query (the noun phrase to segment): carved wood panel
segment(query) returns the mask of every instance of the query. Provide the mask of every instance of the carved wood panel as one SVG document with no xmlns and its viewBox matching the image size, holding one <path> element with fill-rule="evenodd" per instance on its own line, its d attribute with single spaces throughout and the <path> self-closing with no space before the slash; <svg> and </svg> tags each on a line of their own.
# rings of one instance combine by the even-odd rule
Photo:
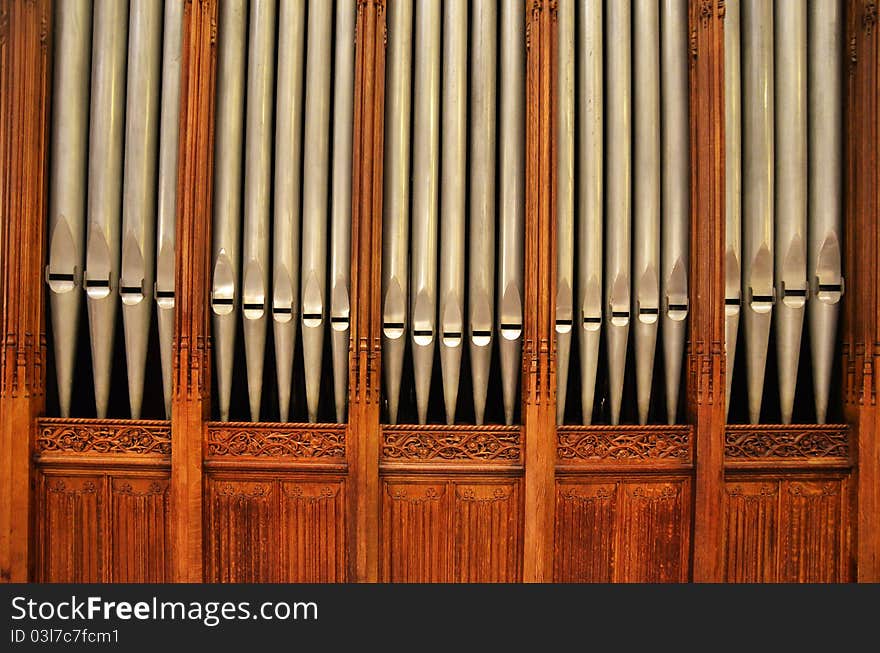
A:
<svg viewBox="0 0 880 653">
<path fill-rule="evenodd" d="M 688 578 L 690 548 L 691 482 L 690 477 L 642 478 L 588 480 L 579 477 L 557 481 L 554 559 L 554 577 L 557 582 L 685 582 Z"/>
<path fill-rule="evenodd" d="M 150 582 L 163 582 L 170 577 L 170 541 L 168 525 L 170 481 L 166 478 L 135 478 L 115 477 L 110 479 L 110 490 L 108 517 L 109 563 L 107 582 L 145 583 Z"/>
<path fill-rule="evenodd" d="M 786 479 L 742 476 L 728 478 L 725 490 L 725 537 L 724 541 L 725 581 L 732 582 L 847 582 L 852 580 L 850 525 L 850 482 L 847 476 L 822 475 Z"/>
<path fill-rule="evenodd" d="M 284 543 L 281 547 L 280 576 L 286 582 L 341 582 L 346 579 L 345 532 L 345 498 L 344 481 L 332 481 L 310 482 L 286 481 L 281 483 L 280 510 L 280 522 Z"/>
<path fill-rule="evenodd" d="M 500 479 L 495 482 L 480 479 L 456 478 L 386 479 L 383 483 L 381 539 L 382 580 L 386 582 L 515 582 L 521 579 L 522 504 L 521 479 Z"/>
</svg>

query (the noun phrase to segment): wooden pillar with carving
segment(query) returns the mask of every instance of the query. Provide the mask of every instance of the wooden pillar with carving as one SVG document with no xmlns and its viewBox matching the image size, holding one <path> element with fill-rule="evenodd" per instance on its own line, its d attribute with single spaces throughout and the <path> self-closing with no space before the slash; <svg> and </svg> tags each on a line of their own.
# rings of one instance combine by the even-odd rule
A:
<svg viewBox="0 0 880 653">
<path fill-rule="evenodd" d="M 850 0 L 848 8 L 849 67 L 846 119 L 845 266 L 846 298 L 843 311 L 842 344 L 845 418 L 855 433 L 858 454 L 857 493 L 858 499 L 855 547 L 858 582 L 880 582 L 880 446 L 878 442 L 877 379 L 875 369 L 880 346 L 878 342 L 878 324 L 880 320 L 880 304 L 877 292 L 880 249 L 877 218 L 880 211 L 880 56 L 880 40 L 877 4 L 872 0 Z"/>
<path fill-rule="evenodd" d="M 171 502 L 172 580 L 179 582 L 203 582 L 203 545 L 202 522 L 203 483 L 202 474 L 205 423 L 209 416 L 211 390 L 208 293 L 210 269 L 209 248 L 204 245 L 211 242 L 213 131 L 217 13 L 217 0 L 195 0 L 185 5 L 183 47 L 176 239 L 175 308 L 175 329 L 173 341 L 174 374 L 173 379 L 171 475 Z"/>
<path fill-rule="evenodd" d="M 688 337 L 688 420 L 693 426 L 696 446 L 695 467 L 695 490 L 692 577 L 695 582 L 720 582 L 723 574 L 723 501 L 724 483 L 723 460 L 725 423 L 724 280 L 725 217 L 724 206 L 725 173 L 724 155 L 724 0 L 693 0 L 689 3 L 690 51 L 690 133 L 691 171 L 690 276 L 691 300 Z"/>
<path fill-rule="evenodd" d="M 379 467 L 381 364 L 381 260 L 384 82 L 386 32 L 384 0 L 359 0 L 357 18 L 352 195 L 351 286 L 354 292 L 349 359 L 349 418 L 347 435 L 350 481 L 354 490 L 349 494 L 349 567 L 349 580 L 361 582 L 377 582 L 379 575 Z"/>
<path fill-rule="evenodd" d="M 47 202 L 47 170 L 50 62 L 51 0 L 2 0 L 0 7 L 0 190 L 0 288 L 2 292 L 2 348 L 0 352 L 0 530 L 0 581 L 26 582 L 32 578 L 33 538 L 32 452 L 36 417 L 43 411 L 45 390 L 45 327 L 42 278 Z"/>
<path fill-rule="evenodd" d="M 525 267 L 524 305 L 530 309 L 524 312 L 524 347 L 522 363 L 523 404 L 523 437 L 525 444 L 525 504 L 523 581 L 528 582 L 551 582 L 553 577 L 553 545 L 555 498 L 556 428 L 556 347 L 553 326 L 556 278 L 556 96 L 556 58 L 557 10 L 555 1 L 530 0 L 527 7 L 526 160 Z"/>
</svg>

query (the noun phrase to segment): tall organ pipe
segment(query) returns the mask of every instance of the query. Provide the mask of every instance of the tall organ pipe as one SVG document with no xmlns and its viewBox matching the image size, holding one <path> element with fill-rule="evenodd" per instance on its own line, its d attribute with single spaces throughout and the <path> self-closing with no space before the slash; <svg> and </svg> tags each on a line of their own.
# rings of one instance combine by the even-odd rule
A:
<svg viewBox="0 0 880 653">
<path fill-rule="evenodd" d="M 500 361 L 505 422 L 509 425 L 513 422 L 520 368 L 523 319 L 522 299 L 523 287 L 523 251 L 525 196 L 525 61 L 525 8 L 523 0 L 505 0 L 501 6 L 500 68 L 498 134 L 499 231 L 498 276 L 498 321 Z"/>
<path fill-rule="evenodd" d="M 91 109 L 89 137 L 88 226 L 85 279 L 97 417 L 104 419 L 107 415 L 113 357 L 120 256 L 120 233 L 122 189 L 128 1 L 98 0 L 94 6 L 91 85 Z"/>
<path fill-rule="evenodd" d="M 220 415 L 223 422 L 229 419 L 237 310 L 240 299 L 239 279 L 241 192 L 246 34 L 246 14 L 247 2 L 243 0 L 227 0 L 221 3 L 218 31 L 219 41 L 215 137 L 213 246 L 214 260 L 211 300 Z"/>
<path fill-rule="evenodd" d="M 396 423 L 397 419 L 407 319 L 408 257 L 409 227 L 409 174 L 410 148 L 412 21 L 413 9 L 411 0 L 397 0 L 389 4 L 386 81 L 384 155 L 385 159 L 384 188 L 382 285 L 383 321 L 383 361 L 390 423 Z"/>
<path fill-rule="evenodd" d="M 783 424 L 789 424 L 792 418 L 804 315 L 808 289 L 806 274 L 807 205 L 807 6 L 801 2 L 776 2 L 774 19 L 776 49 L 775 60 L 776 129 L 775 186 L 775 274 L 780 302 L 776 308 L 775 325 L 781 416 Z"/>
<path fill-rule="evenodd" d="M 495 254 L 496 55 L 496 22 L 497 8 L 494 0 L 474 0 L 471 4 L 472 12 L 471 95 L 471 108 L 470 153 L 471 177 L 469 217 L 469 318 L 471 371 L 476 424 L 482 424 L 484 420 L 492 348 Z"/>
<path fill-rule="evenodd" d="M 314 2 L 309 4 L 308 19 L 304 144 L 302 258 L 301 278 L 302 330 L 306 393 L 309 420 L 314 423 L 317 419 L 323 352 L 326 287 L 327 228 L 329 192 L 329 128 L 331 93 L 331 56 L 333 4 L 329 2 Z"/>
<path fill-rule="evenodd" d="M 131 418 L 138 419 L 141 412 L 146 361 L 152 306 L 151 295 L 155 281 L 155 250 L 157 155 L 159 118 L 159 95 L 161 80 L 162 4 L 151 0 L 132 0 L 130 7 L 125 148 L 123 190 L 123 226 L 120 289 L 124 330 Z"/>
<path fill-rule="evenodd" d="M 663 346 L 665 366 L 666 408 L 668 423 L 675 424 L 686 336 L 685 321 L 688 311 L 688 294 L 689 184 L 688 62 L 687 0 L 664 0 L 661 12 L 662 155 L 661 278 L 661 306 Z"/>
<path fill-rule="evenodd" d="M 749 415 L 753 423 L 759 422 L 761 407 L 772 310 L 775 302 L 773 217 L 774 213 L 774 175 L 773 4 L 764 0 L 743 0 L 742 22 L 743 42 L 742 69 L 744 175 L 743 180 L 743 214 L 745 218 L 743 264 L 744 326 L 747 356 Z"/>
<path fill-rule="evenodd" d="M 558 85 L 559 91 L 558 140 L 557 237 L 557 289 L 555 326 L 557 342 L 557 423 L 563 423 L 566 402 L 573 314 L 574 223 L 574 213 L 575 83 L 575 49 L 574 45 L 575 29 L 574 0 L 560 0 L 558 7 Z"/>
<path fill-rule="evenodd" d="M 280 419 L 288 422 L 290 408 L 294 352 L 299 314 L 302 135 L 303 93 L 303 55 L 305 39 L 305 0 L 282 0 L 280 4 L 277 66 L 273 241 L 273 282 L 272 313 Z"/>
<path fill-rule="evenodd" d="M 630 317 L 631 177 L 631 0 L 620 0 L 608 3 L 606 24 L 607 40 L 607 104 L 608 108 L 606 168 L 607 178 L 605 294 L 609 367 L 610 418 L 612 424 L 619 424 L 626 360 L 626 354 Z"/>
<path fill-rule="evenodd" d="M 354 51 L 356 4 L 354 0 L 337 0 L 334 69 L 333 129 L 330 270 L 331 279 L 330 308 L 335 406 L 337 422 L 344 422 L 348 397 L 348 365 L 350 330 L 350 244 L 352 200 L 351 191 L 354 82 Z"/>
<path fill-rule="evenodd" d="M 728 0 L 725 11 L 724 42 L 725 128 L 725 200 L 726 234 L 725 275 L 725 338 L 727 363 L 725 405 L 725 415 L 729 411 L 738 329 L 742 303 L 741 254 L 742 185 L 741 180 L 742 169 L 741 144 L 742 128 L 741 113 L 740 22 L 740 0 Z"/>
<path fill-rule="evenodd" d="M 71 0 L 57 5 L 55 35 L 56 42 L 54 68 L 51 149 L 49 228 L 50 246 L 46 274 L 49 291 L 57 383 L 61 416 L 68 417 L 70 413 L 81 299 L 79 291 L 84 261 L 84 248 L 89 96 L 89 56 L 91 49 L 91 2 L 87 0 Z"/>
<path fill-rule="evenodd" d="M 634 330 L 638 418 L 640 424 L 646 424 L 650 403 L 659 315 L 660 209 L 660 131 L 659 10 L 656 0 L 635 0 L 636 13 L 641 17 L 636 22 L 633 37 L 634 61 L 634 197 L 633 208 L 635 241 L 633 251 L 633 289 L 636 300 L 636 317 Z"/>
<path fill-rule="evenodd" d="M 411 310 L 413 363 L 418 420 L 423 425 L 426 421 L 434 352 L 436 311 L 437 307 L 437 226 L 439 163 L 439 112 L 441 25 L 440 0 L 417 0 L 415 12 L 415 37 L 413 131 L 412 217 Z"/>
<path fill-rule="evenodd" d="M 582 420 L 584 424 L 590 424 L 592 420 L 602 323 L 603 250 L 603 226 L 604 204 L 603 167 L 604 159 L 603 140 L 604 122 L 603 101 L 603 0 L 583 0 L 579 6 L 578 25 L 579 61 L 578 120 L 579 139 L 578 178 L 578 292 L 580 363 Z"/>
<path fill-rule="evenodd" d="M 463 339 L 464 284 L 465 266 L 465 202 L 467 142 L 467 104 L 468 0 L 446 0 L 444 4 L 443 55 L 441 188 L 440 213 L 441 232 L 440 283 L 440 357 L 444 391 L 445 414 L 448 425 L 454 423 L 458 393 Z"/>
<path fill-rule="evenodd" d="M 171 415 L 172 379 L 172 344 L 174 321 L 176 210 L 178 172 L 179 127 L 183 2 L 166 2 L 164 9 L 161 106 L 159 143 L 158 202 L 156 240 L 156 275 L 155 292 L 165 412 L 167 420 Z"/>
<path fill-rule="evenodd" d="M 818 423 L 826 423 L 840 298 L 843 292 L 841 256 L 842 188 L 842 106 L 841 55 L 843 47 L 843 9 L 839 0 L 815 0 L 810 3 L 809 86 L 809 224 L 808 281 L 811 287 L 811 297 L 808 308 L 816 415 Z"/>
</svg>

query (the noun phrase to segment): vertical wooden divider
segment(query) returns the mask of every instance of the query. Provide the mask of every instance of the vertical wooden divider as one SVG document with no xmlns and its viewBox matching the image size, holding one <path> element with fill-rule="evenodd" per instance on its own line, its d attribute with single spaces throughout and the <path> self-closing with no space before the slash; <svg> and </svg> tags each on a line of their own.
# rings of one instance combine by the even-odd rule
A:
<svg viewBox="0 0 880 653">
<path fill-rule="evenodd" d="M 213 175 L 214 101 L 217 24 L 217 0 L 194 0 L 185 4 L 181 82 L 180 142 L 176 236 L 175 309 L 173 396 L 172 402 L 171 533 L 172 580 L 178 582 L 203 582 L 203 486 L 202 471 L 205 423 L 209 417 L 211 384 L 210 367 L 209 283 Z"/>
<path fill-rule="evenodd" d="M 695 496 L 693 530 L 692 580 L 698 582 L 720 582 L 723 574 L 723 464 L 725 419 L 724 286 L 725 215 L 724 206 L 725 171 L 724 162 L 724 0 L 691 0 L 689 4 L 690 50 L 690 140 L 691 163 L 690 282 L 691 296 L 688 335 L 688 418 L 694 428 L 695 448 Z"/>
<path fill-rule="evenodd" d="M 556 111 L 556 56 L 557 10 L 556 1 L 530 0 L 527 6 L 526 42 L 527 50 L 526 115 L 526 144 L 525 281 L 524 342 L 522 366 L 523 400 L 523 437 L 525 445 L 525 505 L 523 578 L 524 582 L 551 582 L 553 574 L 553 547 L 555 496 L 556 341 L 553 323 L 556 277 Z"/>
<path fill-rule="evenodd" d="M 878 342 L 878 323 L 880 319 L 880 305 L 877 294 L 879 249 L 878 214 L 880 210 L 880 127 L 880 44 L 877 3 L 870 0 L 850 0 L 847 9 L 849 54 L 846 120 L 845 240 L 844 244 L 846 295 L 843 311 L 842 346 L 844 390 L 844 414 L 856 437 L 858 462 L 857 481 L 858 511 L 854 547 L 857 563 L 857 580 L 861 582 L 880 582 L 880 448 L 877 441 L 879 415 L 876 404 L 878 378 L 875 370 L 880 346 Z"/>
<path fill-rule="evenodd" d="M 349 581 L 377 582 L 379 575 L 379 482 L 381 367 L 381 258 L 384 79 L 386 33 L 384 0 L 359 0 L 357 10 L 352 195 L 351 287 L 355 295 L 352 304 L 349 361 L 349 419 L 346 437 L 351 491 L 349 495 Z"/>
<path fill-rule="evenodd" d="M 0 582 L 26 582 L 33 577 L 33 531 L 32 454 L 37 417 L 44 408 L 46 346 L 44 304 L 42 298 L 47 195 L 49 95 L 52 5 L 50 0 L 2 0 L 0 7 L 0 231 L 0 289 L 2 293 L 2 345 L 0 349 L 0 509 Z"/>
</svg>

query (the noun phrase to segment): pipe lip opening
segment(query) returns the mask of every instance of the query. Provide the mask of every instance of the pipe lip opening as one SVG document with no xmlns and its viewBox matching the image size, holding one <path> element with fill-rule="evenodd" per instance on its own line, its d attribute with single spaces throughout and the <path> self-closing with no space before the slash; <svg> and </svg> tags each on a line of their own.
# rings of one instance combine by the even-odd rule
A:
<svg viewBox="0 0 880 653">
<path fill-rule="evenodd" d="M 317 328 L 322 326 L 323 322 L 323 313 L 303 313 L 302 318 L 303 327 L 308 328 Z"/>
<path fill-rule="evenodd" d="M 293 308 L 289 305 L 273 305 L 271 310 L 273 319 L 276 323 L 285 324 L 291 322 L 293 318 Z"/>
<path fill-rule="evenodd" d="M 481 347 L 487 347 L 491 342 L 491 331 L 487 330 L 481 330 L 477 329 L 471 331 L 471 342 L 474 346 Z"/>
<path fill-rule="evenodd" d="M 124 280 L 120 280 L 119 295 L 124 306 L 133 306 L 139 304 L 144 300 L 145 296 L 143 289 L 143 280 L 137 285 L 130 283 Z"/>
<path fill-rule="evenodd" d="M 441 337 L 441 342 L 445 347 L 454 348 L 461 346 L 463 339 L 461 331 L 443 331 Z"/>
<path fill-rule="evenodd" d="M 242 312 L 244 319 L 251 320 L 258 320 L 264 317 L 266 312 L 265 305 L 261 303 L 245 302 L 242 306 Z"/>
<path fill-rule="evenodd" d="M 94 300 L 99 300 L 107 298 L 111 293 L 111 288 L 112 284 L 109 275 L 105 278 L 89 278 L 88 273 L 84 270 L 84 287 L 88 298 Z"/>
<path fill-rule="evenodd" d="M 50 290 L 56 294 L 62 294 L 67 293 L 75 289 L 80 282 L 79 276 L 76 267 L 69 273 L 52 272 L 47 264 L 45 271 L 45 280 Z"/>
<path fill-rule="evenodd" d="M 522 335 L 522 323 L 501 323 L 499 326 L 499 330 L 501 335 L 505 340 L 512 341 L 518 340 Z"/>
<path fill-rule="evenodd" d="M 593 316 L 584 315 L 582 319 L 582 326 L 584 331 L 591 332 L 598 332 L 601 328 L 602 318 L 598 315 L 591 315 Z"/>
<path fill-rule="evenodd" d="M 393 322 L 387 321 L 383 323 L 383 335 L 390 340 L 398 340 L 404 335 L 405 329 L 405 322 Z"/>
<path fill-rule="evenodd" d="M 348 315 L 334 315 L 336 316 L 331 316 L 330 320 L 331 328 L 335 331 L 340 332 L 344 332 L 349 330 L 350 326 L 350 320 Z"/>
<path fill-rule="evenodd" d="M 571 333 L 572 329 L 572 325 L 573 321 L 570 319 L 561 319 L 557 318 L 555 322 L 555 329 L 556 333 L 562 335 Z"/>
</svg>

